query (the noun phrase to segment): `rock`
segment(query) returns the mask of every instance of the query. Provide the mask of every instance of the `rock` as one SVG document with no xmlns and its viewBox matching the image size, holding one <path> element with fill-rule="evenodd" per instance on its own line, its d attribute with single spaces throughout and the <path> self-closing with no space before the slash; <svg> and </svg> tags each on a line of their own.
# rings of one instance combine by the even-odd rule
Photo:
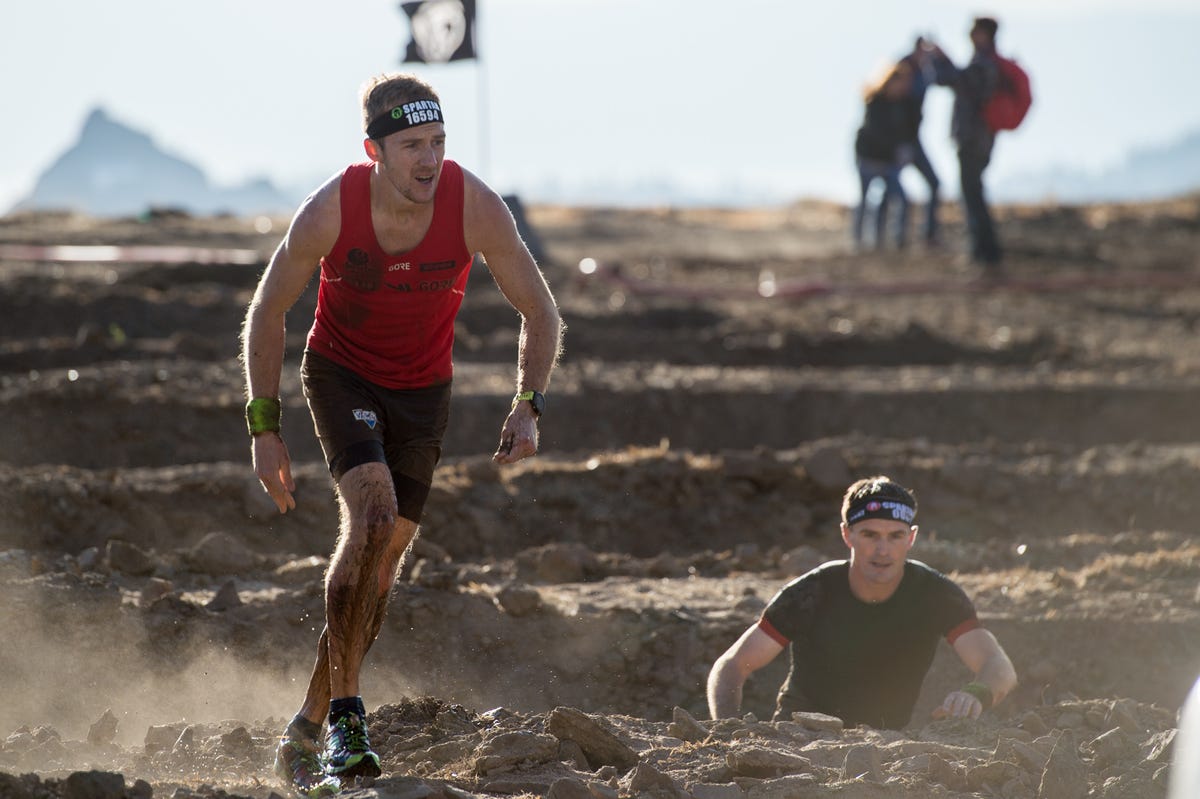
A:
<svg viewBox="0 0 1200 799">
<path fill-rule="evenodd" d="M 735 783 L 697 783 L 688 786 L 688 790 L 695 799 L 745 799 L 745 793 L 741 787 Z"/>
<path fill-rule="evenodd" d="M 193 749 L 195 745 L 195 726 L 187 725 L 182 729 L 172 748 L 172 754 L 179 754 L 186 753 Z"/>
<path fill-rule="evenodd" d="M 1104 721 L 1106 728 L 1117 727 L 1130 734 L 1137 734 L 1143 732 L 1144 728 L 1138 719 L 1136 702 L 1129 699 L 1119 699 L 1114 701 Z"/>
<path fill-rule="evenodd" d="M 614 786 L 594 780 L 589 780 L 586 784 L 594 799 L 618 799 L 619 795 L 618 789 Z"/>
<path fill-rule="evenodd" d="M 106 709 L 100 718 L 90 726 L 86 739 L 88 743 L 97 746 L 112 744 L 117 734 L 119 723 L 117 717 L 112 713 L 111 709 Z"/>
<path fill-rule="evenodd" d="M 1051 753 L 1041 777 L 1036 799 L 1086 799 L 1089 792 L 1087 768 L 1077 752 L 1073 736 L 1069 733 L 1063 733 L 1058 739 Z"/>
<path fill-rule="evenodd" d="M 708 730 L 683 708 L 675 706 L 673 710 L 673 720 L 668 727 L 668 734 L 689 742 L 702 741 L 709 736 Z"/>
<path fill-rule="evenodd" d="M 111 570 L 133 576 L 147 576 L 153 574 L 157 567 L 157 563 L 151 554 L 132 543 L 119 539 L 111 539 L 106 543 L 105 560 Z"/>
<path fill-rule="evenodd" d="M 99 548 L 94 546 L 83 549 L 76 558 L 76 563 L 83 572 L 94 571 L 101 565 L 102 560 Z"/>
<path fill-rule="evenodd" d="M 815 798 L 828 795 L 828 790 L 820 785 L 815 777 L 810 774 L 797 774 L 766 780 L 755 785 L 748 790 L 746 795 L 747 799 L 803 799 L 807 797 Z"/>
<path fill-rule="evenodd" d="M 875 746 L 867 744 L 854 746 L 847 749 L 842 771 L 843 778 L 848 780 L 863 779 L 873 782 L 881 782 L 881 776 L 882 762 L 880 750 Z"/>
<path fill-rule="evenodd" d="M 214 576 L 237 575 L 248 573 L 257 569 L 261 558 L 246 546 L 241 539 L 224 532 L 213 532 L 206 535 L 190 549 L 183 552 L 184 560 L 194 571 Z"/>
<path fill-rule="evenodd" d="M 807 458 L 804 464 L 804 469 L 808 477 L 821 488 L 830 491 L 843 491 L 853 480 L 850 469 L 840 449 L 828 447 L 817 451 Z"/>
<path fill-rule="evenodd" d="M 441 790 L 421 779 L 413 777 L 391 777 L 376 780 L 367 794 L 372 799 L 473 799 L 477 795 L 458 790 L 450 786 L 440 786 Z M 273 792 L 266 799 L 284 799 Z M 298 797 L 299 795 L 288 792 L 288 797 Z M 224 797 L 218 796 L 211 799 L 224 799 Z"/>
<path fill-rule="evenodd" d="M 737 775 L 752 777 L 772 777 L 809 770 L 812 766 L 811 761 L 804 757 L 786 752 L 758 747 L 736 749 L 727 753 L 725 758 L 727 766 Z"/>
<path fill-rule="evenodd" d="M 508 585 L 499 590 L 494 598 L 494 602 L 502 611 L 514 617 L 522 617 L 530 615 L 540 610 L 542 606 L 541 597 L 537 590 L 529 586 L 517 585 Z"/>
<path fill-rule="evenodd" d="M 801 724 L 808 729 L 821 732 L 842 732 L 844 728 L 844 722 L 840 718 L 824 714 L 812 712 L 792 712 L 792 720 Z"/>
<path fill-rule="evenodd" d="M 638 762 L 620 782 L 621 793 L 636 796 L 646 792 L 663 792 L 668 795 L 681 793 L 678 787 L 670 776 L 662 772 L 645 762 Z"/>
<path fill-rule="evenodd" d="M 74 772 L 66 778 L 62 795 L 63 799 L 126 799 L 125 792 L 125 777 L 121 774 L 94 770 L 85 772 Z"/>
<path fill-rule="evenodd" d="M 1065 730 L 1073 730 L 1083 727 L 1085 723 L 1085 717 L 1082 713 L 1072 710 L 1061 712 L 1055 722 L 1054 729 Z"/>
<path fill-rule="evenodd" d="M 558 754 L 559 741 L 554 737 L 522 730 L 501 733 L 485 740 L 475 751 L 476 758 L 475 773 L 483 776 L 514 768 L 522 762 L 545 763 L 554 760 Z"/>
<path fill-rule="evenodd" d="M 0 771 L 0 797 L 7 799 L 32 799 L 33 794 L 29 787 L 24 780 L 16 776 Z"/>
<path fill-rule="evenodd" d="M 157 577 L 152 577 L 146 582 L 141 591 L 139 598 L 139 604 L 143 607 L 148 607 L 160 599 L 173 593 L 174 587 L 172 581 Z"/>
<path fill-rule="evenodd" d="M 1015 779 L 1019 779 L 1023 774 L 1023 770 L 1018 764 L 997 760 L 991 760 L 967 769 L 965 777 L 968 791 L 983 792 L 987 786 L 998 788 Z"/>
<path fill-rule="evenodd" d="M 638 761 L 638 757 L 631 747 L 619 738 L 601 722 L 574 708 L 559 706 L 549 713 L 546 730 L 560 740 L 572 740 L 577 743 L 593 766 L 611 765 L 622 770 L 632 768 Z"/>
<path fill-rule="evenodd" d="M 22 725 L 6 737 L 0 745 L 0 755 L 19 755 L 27 753 L 36 748 L 41 742 L 34 734 L 27 725 Z"/>
<path fill-rule="evenodd" d="M 590 571 L 596 571 L 596 556 L 582 544 L 550 544 L 534 550 L 534 567 L 538 578 L 549 583 L 581 582 Z"/>
<path fill-rule="evenodd" d="M 216 612 L 223 612 L 243 605 L 238 593 L 234 580 L 227 580 L 205 606 L 206 609 Z"/>
<path fill-rule="evenodd" d="M 478 733 L 470 735 L 454 737 L 437 744 L 429 746 L 422 751 L 422 759 L 428 760 L 434 763 L 449 763 L 468 757 L 480 742 Z"/>
<path fill-rule="evenodd" d="M 1120 727 L 1115 727 L 1095 738 L 1087 744 L 1087 750 L 1091 752 L 1098 768 L 1103 769 L 1129 759 L 1140 758 L 1137 745 L 1133 743 Z"/>
<path fill-rule="evenodd" d="M 154 754 L 171 750 L 187 725 L 183 723 L 153 726 L 149 727 L 144 738 L 144 749 L 147 754 Z"/>
<path fill-rule="evenodd" d="M 560 740 L 558 759 L 563 762 L 569 763 L 575 767 L 578 771 L 591 772 L 593 770 L 584 752 L 577 742 L 570 740 Z"/>
<path fill-rule="evenodd" d="M 473 735 L 478 731 L 474 722 L 474 714 L 459 704 L 448 704 L 437 710 L 432 726 L 429 731 L 441 738 L 449 736 Z"/>
<path fill-rule="evenodd" d="M 439 591 L 445 591 L 452 590 L 457 583 L 457 573 L 446 564 L 427 558 L 415 559 L 409 578 L 409 582 L 415 585 Z"/>
<path fill-rule="evenodd" d="M 1039 775 L 1045 767 L 1048 757 L 1035 747 L 1018 740 L 1007 738 L 998 742 L 994 755 L 994 759 L 1016 763 L 1026 770 Z"/>
<path fill-rule="evenodd" d="M 323 580 L 329 564 L 328 558 L 314 555 L 308 557 L 291 560 L 277 567 L 273 572 L 274 576 L 278 581 L 287 585 L 302 585 Z"/>
<path fill-rule="evenodd" d="M 1049 728 L 1038 713 L 1031 711 L 1023 715 L 1019 723 L 1020 728 L 1025 730 L 1035 737 L 1039 737 L 1049 732 Z"/>
<path fill-rule="evenodd" d="M 580 780 L 564 777 L 554 781 L 545 795 L 545 799 L 594 799 L 591 790 Z"/>
<path fill-rule="evenodd" d="M 147 781 L 138 778 L 128 791 L 128 799 L 153 799 L 153 788 Z"/>
<path fill-rule="evenodd" d="M 418 536 L 413 542 L 408 556 L 415 559 L 427 559 L 440 564 L 451 563 L 452 559 L 448 551 L 425 536 Z"/>
<path fill-rule="evenodd" d="M 227 754 L 237 757 L 249 758 L 254 756 L 257 751 L 252 736 L 244 726 L 239 726 L 233 730 L 225 733 L 220 736 L 222 750 Z"/>
<path fill-rule="evenodd" d="M 998 743 L 1004 740 L 1011 739 L 1027 743 L 1031 742 L 1034 738 L 1031 733 L 1019 727 L 1004 727 L 999 732 Z"/>
<path fill-rule="evenodd" d="M 941 784 L 952 790 L 962 790 L 965 786 L 965 777 L 958 767 L 937 754 L 929 754 L 927 776 L 930 782 Z"/>
<path fill-rule="evenodd" d="M 1141 745 L 1141 757 L 1145 762 L 1160 764 L 1166 764 L 1171 761 L 1174 739 L 1178 733 L 1178 729 L 1170 729 L 1154 734 Z"/>
</svg>

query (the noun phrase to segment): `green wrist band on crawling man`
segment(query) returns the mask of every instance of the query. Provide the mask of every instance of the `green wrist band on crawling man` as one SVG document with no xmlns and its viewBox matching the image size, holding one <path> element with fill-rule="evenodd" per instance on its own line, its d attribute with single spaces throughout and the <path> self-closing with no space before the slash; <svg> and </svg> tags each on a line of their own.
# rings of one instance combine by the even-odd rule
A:
<svg viewBox="0 0 1200 799">
<path fill-rule="evenodd" d="M 246 419 L 249 432 L 252 436 L 266 432 L 280 432 L 281 402 L 278 398 L 253 398 L 247 403 L 245 411 Z"/>
<path fill-rule="evenodd" d="M 989 709 L 993 703 L 993 693 L 991 687 L 979 681 L 971 681 L 960 690 L 973 696 L 979 700 L 984 710 Z"/>
</svg>

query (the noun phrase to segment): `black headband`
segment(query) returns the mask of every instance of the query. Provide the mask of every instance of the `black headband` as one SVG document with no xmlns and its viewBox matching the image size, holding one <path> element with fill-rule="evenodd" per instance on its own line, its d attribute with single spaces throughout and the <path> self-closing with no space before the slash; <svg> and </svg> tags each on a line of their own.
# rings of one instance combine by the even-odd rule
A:
<svg viewBox="0 0 1200 799">
<path fill-rule="evenodd" d="M 847 510 L 846 521 L 847 525 L 853 524 L 864 519 L 875 519 L 894 520 L 912 524 L 915 519 L 916 511 L 915 507 L 904 500 L 889 496 L 869 495 L 856 499 Z"/>
<path fill-rule="evenodd" d="M 445 122 L 439 103 L 434 100 L 416 100 L 395 107 L 377 117 L 368 124 L 366 131 L 367 136 L 375 141 L 393 133 L 423 124 Z"/>
</svg>

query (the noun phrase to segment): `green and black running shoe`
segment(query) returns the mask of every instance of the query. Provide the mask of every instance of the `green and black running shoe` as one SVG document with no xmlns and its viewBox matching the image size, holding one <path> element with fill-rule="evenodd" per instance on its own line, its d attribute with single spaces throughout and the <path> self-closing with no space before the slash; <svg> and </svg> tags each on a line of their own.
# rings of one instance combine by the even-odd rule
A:
<svg viewBox="0 0 1200 799">
<path fill-rule="evenodd" d="M 344 782 L 355 777 L 378 777 L 382 773 L 379 757 L 370 747 L 365 720 L 361 715 L 351 713 L 331 724 L 326 735 L 325 767 L 328 773 L 339 778 Z"/>
<path fill-rule="evenodd" d="M 285 733 L 277 746 L 274 770 L 277 776 L 287 785 L 299 795 L 308 799 L 318 799 L 331 796 L 340 791 L 341 784 L 338 779 L 326 773 L 321 760 L 320 746 L 318 740 L 293 737 Z"/>
</svg>

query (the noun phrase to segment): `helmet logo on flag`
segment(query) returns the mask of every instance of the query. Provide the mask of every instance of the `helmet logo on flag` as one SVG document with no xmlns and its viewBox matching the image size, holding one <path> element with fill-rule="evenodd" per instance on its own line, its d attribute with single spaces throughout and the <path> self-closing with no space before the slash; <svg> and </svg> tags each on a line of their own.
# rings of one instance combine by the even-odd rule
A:
<svg viewBox="0 0 1200 799">
<path fill-rule="evenodd" d="M 412 15 L 411 22 L 413 41 L 422 60 L 429 63 L 440 63 L 449 61 L 463 43 L 468 29 L 468 23 L 466 11 L 461 0 L 430 0 L 421 4 Z"/>
</svg>

